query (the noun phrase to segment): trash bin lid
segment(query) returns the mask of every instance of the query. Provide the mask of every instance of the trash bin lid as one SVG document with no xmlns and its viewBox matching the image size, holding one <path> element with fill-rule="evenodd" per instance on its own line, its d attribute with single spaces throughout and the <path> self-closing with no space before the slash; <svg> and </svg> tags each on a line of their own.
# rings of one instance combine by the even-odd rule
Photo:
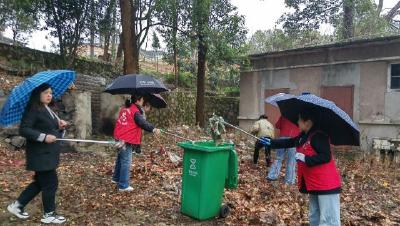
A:
<svg viewBox="0 0 400 226">
<path fill-rule="evenodd" d="M 189 142 L 179 142 L 177 145 L 182 148 L 185 149 L 195 150 L 207 152 L 212 152 L 221 151 L 230 150 L 234 149 L 234 144 L 230 143 L 224 143 L 216 145 L 213 141 L 205 141 L 193 142 L 187 141 Z"/>
</svg>

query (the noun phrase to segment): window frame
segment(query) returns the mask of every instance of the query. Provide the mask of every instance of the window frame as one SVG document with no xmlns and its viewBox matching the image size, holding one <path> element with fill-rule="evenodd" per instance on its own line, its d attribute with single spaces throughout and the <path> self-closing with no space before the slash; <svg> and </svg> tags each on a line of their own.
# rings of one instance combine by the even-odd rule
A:
<svg viewBox="0 0 400 226">
<path fill-rule="evenodd" d="M 399 78 L 400 80 L 400 74 L 395 76 L 392 76 L 392 65 L 396 65 L 396 64 L 400 66 L 400 62 L 391 62 L 390 64 L 389 62 L 388 68 L 388 72 L 387 89 L 389 91 L 399 91 L 400 93 L 400 86 L 397 88 L 391 88 L 392 86 L 392 77 Z"/>
</svg>

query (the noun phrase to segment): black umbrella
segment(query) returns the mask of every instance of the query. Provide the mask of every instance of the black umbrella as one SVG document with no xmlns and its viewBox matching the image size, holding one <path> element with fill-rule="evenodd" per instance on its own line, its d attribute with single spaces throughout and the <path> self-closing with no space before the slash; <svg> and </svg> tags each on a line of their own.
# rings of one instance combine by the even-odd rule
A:
<svg viewBox="0 0 400 226">
<path fill-rule="evenodd" d="M 148 99 L 148 101 L 152 107 L 157 108 L 165 108 L 167 107 L 167 103 L 166 102 L 161 95 L 157 94 L 149 94 Z"/>
<path fill-rule="evenodd" d="M 112 94 L 132 94 L 137 93 L 141 94 L 156 93 L 164 92 L 169 90 L 159 81 L 151 76 L 136 74 L 127 75 L 121 76 L 117 78 L 110 84 L 106 87 L 105 92 Z"/>
<path fill-rule="evenodd" d="M 319 114 L 318 122 L 319 130 L 321 130 L 328 134 L 333 145 L 346 145 L 359 146 L 360 142 L 360 135 L 358 127 L 348 115 L 348 114 L 338 107 L 332 102 L 311 94 L 306 94 L 291 98 L 279 100 L 277 102 L 282 115 L 294 123 L 297 123 L 300 111 L 305 108 L 311 108 L 316 110 Z"/>
</svg>

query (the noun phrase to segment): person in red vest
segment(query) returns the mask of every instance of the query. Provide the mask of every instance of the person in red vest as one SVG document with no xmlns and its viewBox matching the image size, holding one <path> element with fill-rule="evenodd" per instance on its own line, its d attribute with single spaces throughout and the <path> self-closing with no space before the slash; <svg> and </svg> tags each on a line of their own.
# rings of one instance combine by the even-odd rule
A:
<svg viewBox="0 0 400 226">
<path fill-rule="evenodd" d="M 276 159 L 271 167 L 266 180 L 273 181 L 277 180 L 280 174 L 282 163 L 285 158 L 285 154 L 287 154 L 286 166 L 285 173 L 285 184 L 290 185 L 295 184 L 296 159 L 295 161 L 296 147 L 284 149 L 276 149 Z M 282 116 L 281 116 L 275 125 L 275 128 L 279 130 L 279 138 L 292 138 L 298 136 L 300 132 L 299 128 L 293 123 L 289 120 Z"/>
<path fill-rule="evenodd" d="M 319 130 L 318 122 L 319 114 L 318 110 L 313 108 L 306 108 L 301 111 L 299 115 L 298 124 L 301 131 L 300 135 L 294 138 L 278 139 L 274 140 L 263 138 L 263 144 L 275 148 L 284 148 L 297 147 L 297 152 L 295 156 L 297 163 L 298 171 L 297 176 L 298 186 L 300 193 L 309 193 L 309 220 L 311 226 L 324 225 L 331 225 L 333 226 L 340 225 L 340 199 L 339 195 L 341 191 L 341 179 L 331 150 L 330 139 L 327 134 Z"/>
<path fill-rule="evenodd" d="M 131 191 L 134 189 L 129 185 L 130 173 L 130 169 L 132 161 L 132 150 L 139 154 L 141 151 L 142 129 L 148 132 L 158 135 L 162 132 L 156 128 L 145 119 L 143 106 L 144 104 L 144 96 L 136 94 L 131 96 L 131 99 L 126 101 L 125 106 L 121 108 L 114 130 L 114 138 L 118 141 L 117 146 L 119 152 L 116 160 L 114 173 L 112 178 L 112 182 L 118 184 L 119 191 Z"/>
</svg>

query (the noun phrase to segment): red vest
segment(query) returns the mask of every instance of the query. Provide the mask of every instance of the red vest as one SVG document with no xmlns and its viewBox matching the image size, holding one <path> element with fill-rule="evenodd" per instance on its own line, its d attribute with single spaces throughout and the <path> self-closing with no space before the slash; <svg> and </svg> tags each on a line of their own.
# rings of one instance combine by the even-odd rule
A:
<svg viewBox="0 0 400 226">
<path fill-rule="evenodd" d="M 135 104 L 132 104 L 131 107 L 127 108 L 124 107 L 120 110 L 118 118 L 116 122 L 115 128 L 114 131 L 114 137 L 115 139 L 125 141 L 126 143 L 133 144 L 141 144 L 142 130 L 136 123 L 134 119 L 134 116 L 136 112 L 140 112 L 138 108 Z"/>
<path fill-rule="evenodd" d="M 295 137 L 299 135 L 300 133 L 300 131 L 298 127 L 290 121 L 284 117 L 282 116 L 281 116 L 275 125 L 276 128 L 280 130 L 280 137 Z"/>
<path fill-rule="evenodd" d="M 304 179 L 307 192 L 308 191 L 323 191 L 332 190 L 341 187 L 341 181 L 339 173 L 335 165 L 335 162 L 332 154 L 330 162 L 315 166 L 309 167 L 304 163 L 298 160 L 298 185 L 299 189 L 301 188 L 303 179 Z M 309 135 L 307 142 L 297 148 L 297 152 L 303 153 L 306 156 L 312 156 L 317 154 L 311 145 L 311 140 L 315 133 Z"/>
</svg>

